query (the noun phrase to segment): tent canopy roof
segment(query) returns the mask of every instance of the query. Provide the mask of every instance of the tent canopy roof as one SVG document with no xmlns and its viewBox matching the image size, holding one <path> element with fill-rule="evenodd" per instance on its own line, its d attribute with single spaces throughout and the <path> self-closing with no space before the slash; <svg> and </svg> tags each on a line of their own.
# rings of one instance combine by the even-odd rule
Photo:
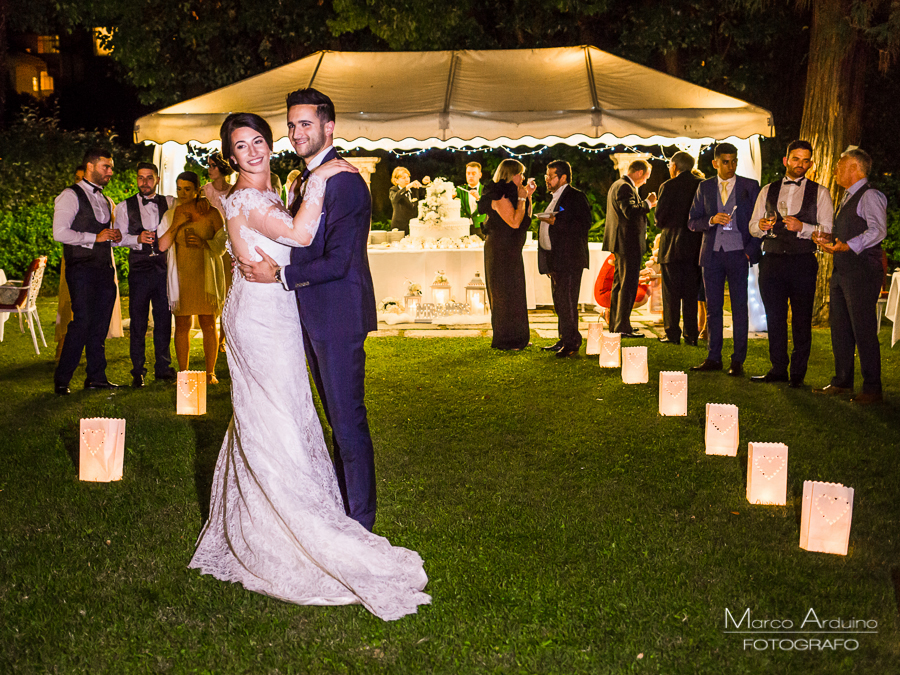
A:
<svg viewBox="0 0 900 675">
<path fill-rule="evenodd" d="M 278 140 L 286 135 L 285 95 L 296 89 L 311 86 L 331 96 L 336 108 L 335 142 L 344 147 L 420 148 L 509 143 L 534 144 L 578 137 L 592 139 L 637 137 L 645 140 L 657 137 L 713 140 L 731 136 L 774 135 L 771 113 L 764 109 L 631 62 L 589 46 L 546 49 L 414 52 L 318 52 L 302 59 L 142 117 L 135 124 L 135 141 L 207 143 L 218 140 L 220 125 L 229 112 L 254 112 L 266 118 Z"/>
</svg>

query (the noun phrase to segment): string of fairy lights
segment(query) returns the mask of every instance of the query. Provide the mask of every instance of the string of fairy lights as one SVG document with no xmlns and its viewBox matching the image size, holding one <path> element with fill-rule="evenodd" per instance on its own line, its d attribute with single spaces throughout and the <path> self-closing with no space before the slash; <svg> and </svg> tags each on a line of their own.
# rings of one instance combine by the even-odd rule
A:
<svg viewBox="0 0 900 675">
<path fill-rule="evenodd" d="M 549 150 L 549 146 L 544 146 L 527 152 L 518 152 L 507 146 L 502 145 L 495 147 L 490 146 L 455 148 L 441 148 L 441 150 L 453 153 L 462 153 L 469 155 L 479 153 L 503 151 L 512 158 L 521 159 L 539 155 Z M 589 147 L 577 143 L 574 147 L 588 154 L 610 154 L 619 151 L 647 154 L 647 149 L 641 150 L 629 145 L 624 145 L 596 147 Z M 392 155 L 397 158 L 416 157 L 428 152 L 431 148 L 425 148 L 408 151 L 391 151 Z M 649 153 L 653 159 L 668 163 L 670 158 L 665 156 L 664 152 L 660 146 L 660 154 Z M 705 151 L 710 146 L 705 146 L 701 152 Z"/>
</svg>

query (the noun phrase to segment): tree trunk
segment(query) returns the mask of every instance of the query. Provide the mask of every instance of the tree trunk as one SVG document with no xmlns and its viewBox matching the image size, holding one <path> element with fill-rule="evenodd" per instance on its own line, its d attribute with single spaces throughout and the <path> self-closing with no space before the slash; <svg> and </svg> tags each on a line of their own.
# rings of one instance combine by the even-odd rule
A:
<svg viewBox="0 0 900 675">
<path fill-rule="evenodd" d="M 800 137 L 812 144 L 816 180 L 830 189 L 836 207 L 838 192 L 843 192 L 834 182 L 834 170 L 841 153 L 848 144 L 858 144 L 863 106 L 866 60 L 865 45 L 858 32 L 849 22 L 850 0 L 818 0 L 812 3 L 813 10 L 805 101 Z M 814 326 L 828 326 L 829 283 L 832 270 L 832 255 L 820 252 L 814 315 Z"/>
</svg>

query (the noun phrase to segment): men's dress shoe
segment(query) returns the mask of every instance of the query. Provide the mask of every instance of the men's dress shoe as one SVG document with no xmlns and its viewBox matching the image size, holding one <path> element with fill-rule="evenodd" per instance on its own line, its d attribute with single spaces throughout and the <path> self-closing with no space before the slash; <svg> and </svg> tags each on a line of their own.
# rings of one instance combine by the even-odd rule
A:
<svg viewBox="0 0 900 675">
<path fill-rule="evenodd" d="M 826 387 L 819 389 L 813 389 L 812 392 L 816 394 L 821 394 L 829 396 L 834 396 L 849 393 L 853 390 L 849 388 L 840 387 L 832 385 L 827 385 Z"/>
<path fill-rule="evenodd" d="M 563 346 L 563 342 L 559 341 L 555 344 L 548 346 L 544 346 L 540 348 L 544 351 L 549 351 L 558 352 Z"/>
<path fill-rule="evenodd" d="M 694 346 L 694 347 L 698 346 L 698 340 L 695 339 L 693 340 L 685 338 L 684 343 L 689 346 Z"/>
<path fill-rule="evenodd" d="M 84 385 L 85 390 L 113 389 L 115 389 L 119 386 L 108 381 L 86 381 Z"/>
<path fill-rule="evenodd" d="M 764 375 L 753 376 L 750 378 L 751 382 L 760 383 L 788 382 L 789 378 L 787 374 L 780 375 L 770 371 Z"/>
<path fill-rule="evenodd" d="M 634 339 L 641 339 L 646 337 L 644 334 L 636 331 L 634 331 L 627 333 L 621 333 L 621 338 Z"/>
<path fill-rule="evenodd" d="M 132 388 L 140 388 L 144 387 L 144 376 L 139 374 L 139 375 L 133 375 Z"/>
<path fill-rule="evenodd" d="M 742 364 L 736 362 L 732 362 L 731 366 L 727 372 L 729 376 L 737 377 L 742 376 L 744 372 Z"/>
<path fill-rule="evenodd" d="M 799 389 L 804 388 L 804 383 L 803 379 L 794 379 L 792 378 L 789 383 L 788 387 L 795 389 Z"/>
<path fill-rule="evenodd" d="M 159 380 L 172 381 L 177 379 L 177 374 L 174 369 L 170 369 L 170 370 L 163 373 L 156 374 L 154 379 Z"/>
<path fill-rule="evenodd" d="M 883 394 L 881 393 L 862 392 L 851 397 L 851 402 L 863 405 L 883 402 Z"/>
<path fill-rule="evenodd" d="M 722 370 L 722 364 L 720 361 L 716 361 L 708 359 L 707 358 L 704 362 L 696 366 L 690 368 L 691 371 L 715 371 Z"/>
<path fill-rule="evenodd" d="M 680 345 L 680 339 L 674 340 L 673 340 L 666 336 L 662 336 L 664 337 L 659 337 L 658 340 L 660 343 L 667 344 Z"/>
<path fill-rule="evenodd" d="M 69 387 L 66 385 L 62 385 L 58 384 L 54 386 L 54 391 L 56 395 L 68 395 L 71 393 Z"/>
<path fill-rule="evenodd" d="M 565 358 L 574 355 L 578 355 L 579 349 L 562 346 L 556 353 L 556 358 Z"/>
</svg>

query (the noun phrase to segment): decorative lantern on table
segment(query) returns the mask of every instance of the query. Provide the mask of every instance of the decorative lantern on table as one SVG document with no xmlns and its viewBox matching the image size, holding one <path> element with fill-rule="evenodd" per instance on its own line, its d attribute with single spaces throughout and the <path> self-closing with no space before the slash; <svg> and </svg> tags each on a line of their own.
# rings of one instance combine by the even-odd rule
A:
<svg viewBox="0 0 900 675">
<path fill-rule="evenodd" d="M 620 352 L 621 334 L 617 333 L 612 333 L 604 331 L 601 336 L 600 342 L 599 365 L 602 367 L 610 367 L 614 368 L 620 366 Z"/>
<path fill-rule="evenodd" d="M 713 455 L 736 456 L 739 440 L 739 411 L 737 406 L 728 404 L 721 404 L 707 403 L 706 410 L 706 429 L 705 434 L 706 454 Z"/>
<path fill-rule="evenodd" d="M 599 355 L 601 348 L 601 340 L 603 332 L 602 324 L 598 322 L 596 323 L 590 323 L 588 327 L 588 335 L 586 349 L 586 355 Z"/>
<path fill-rule="evenodd" d="M 847 554 L 853 507 L 854 490 L 841 484 L 813 481 L 804 481 L 801 520 L 800 547 L 806 550 L 843 555 Z"/>
<path fill-rule="evenodd" d="M 469 306 L 472 315 L 483 315 L 487 313 L 487 305 L 486 286 L 483 280 L 480 276 L 480 272 L 476 272 L 475 277 L 470 281 L 466 287 L 466 302 Z"/>
<path fill-rule="evenodd" d="M 687 374 L 681 371 L 660 371 L 659 376 L 659 414 L 666 416 L 687 416 Z"/>
<path fill-rule="evenodd" d="M 207 375 L 205 371 L 181 371 L 177 374 L 176 411 L 178 415 L 206 415 L 206 393 Z"/>
<path fill-rule="evenodd" d="M 451 300 L 451 287 L 447 278 L 443 271 L 438 271 L 431 286 L 432 292 L 432 302 L 437 305 L 449 304 Z"/>
<path fill-rule="evenodd" d="M 621 353 L 622 367 L 621 372 L 623 383 L 628 384 L 638 384 L 647 383 L 649 379 L 647 350 L 647 346 L 637 346 L 635 347 L 627 347 L 621 348 Z"/>
<path fill-rule="evenodd" d="M 407 313 L 415 317 L 418 308 L 422 302 L 422 292 L 420 284 L 407 280 L 408 285 L 406 294 L 404 300 L 404 306 Z"/>
<path fill-rule="evenodd" d="M 762 443 L 750 442 L 748 453 L 747 486 L 747 498 L 750 503 L 759 504 L 786 505 L 788 447 L 781 443 Z"/>
<path fill-rule="evenodd" d="M 96 418 L 80 419 L 79 481 L 104 482 L 117 481 L 122 478 L 123 472 L 125 419 Z"/>
</svg>

